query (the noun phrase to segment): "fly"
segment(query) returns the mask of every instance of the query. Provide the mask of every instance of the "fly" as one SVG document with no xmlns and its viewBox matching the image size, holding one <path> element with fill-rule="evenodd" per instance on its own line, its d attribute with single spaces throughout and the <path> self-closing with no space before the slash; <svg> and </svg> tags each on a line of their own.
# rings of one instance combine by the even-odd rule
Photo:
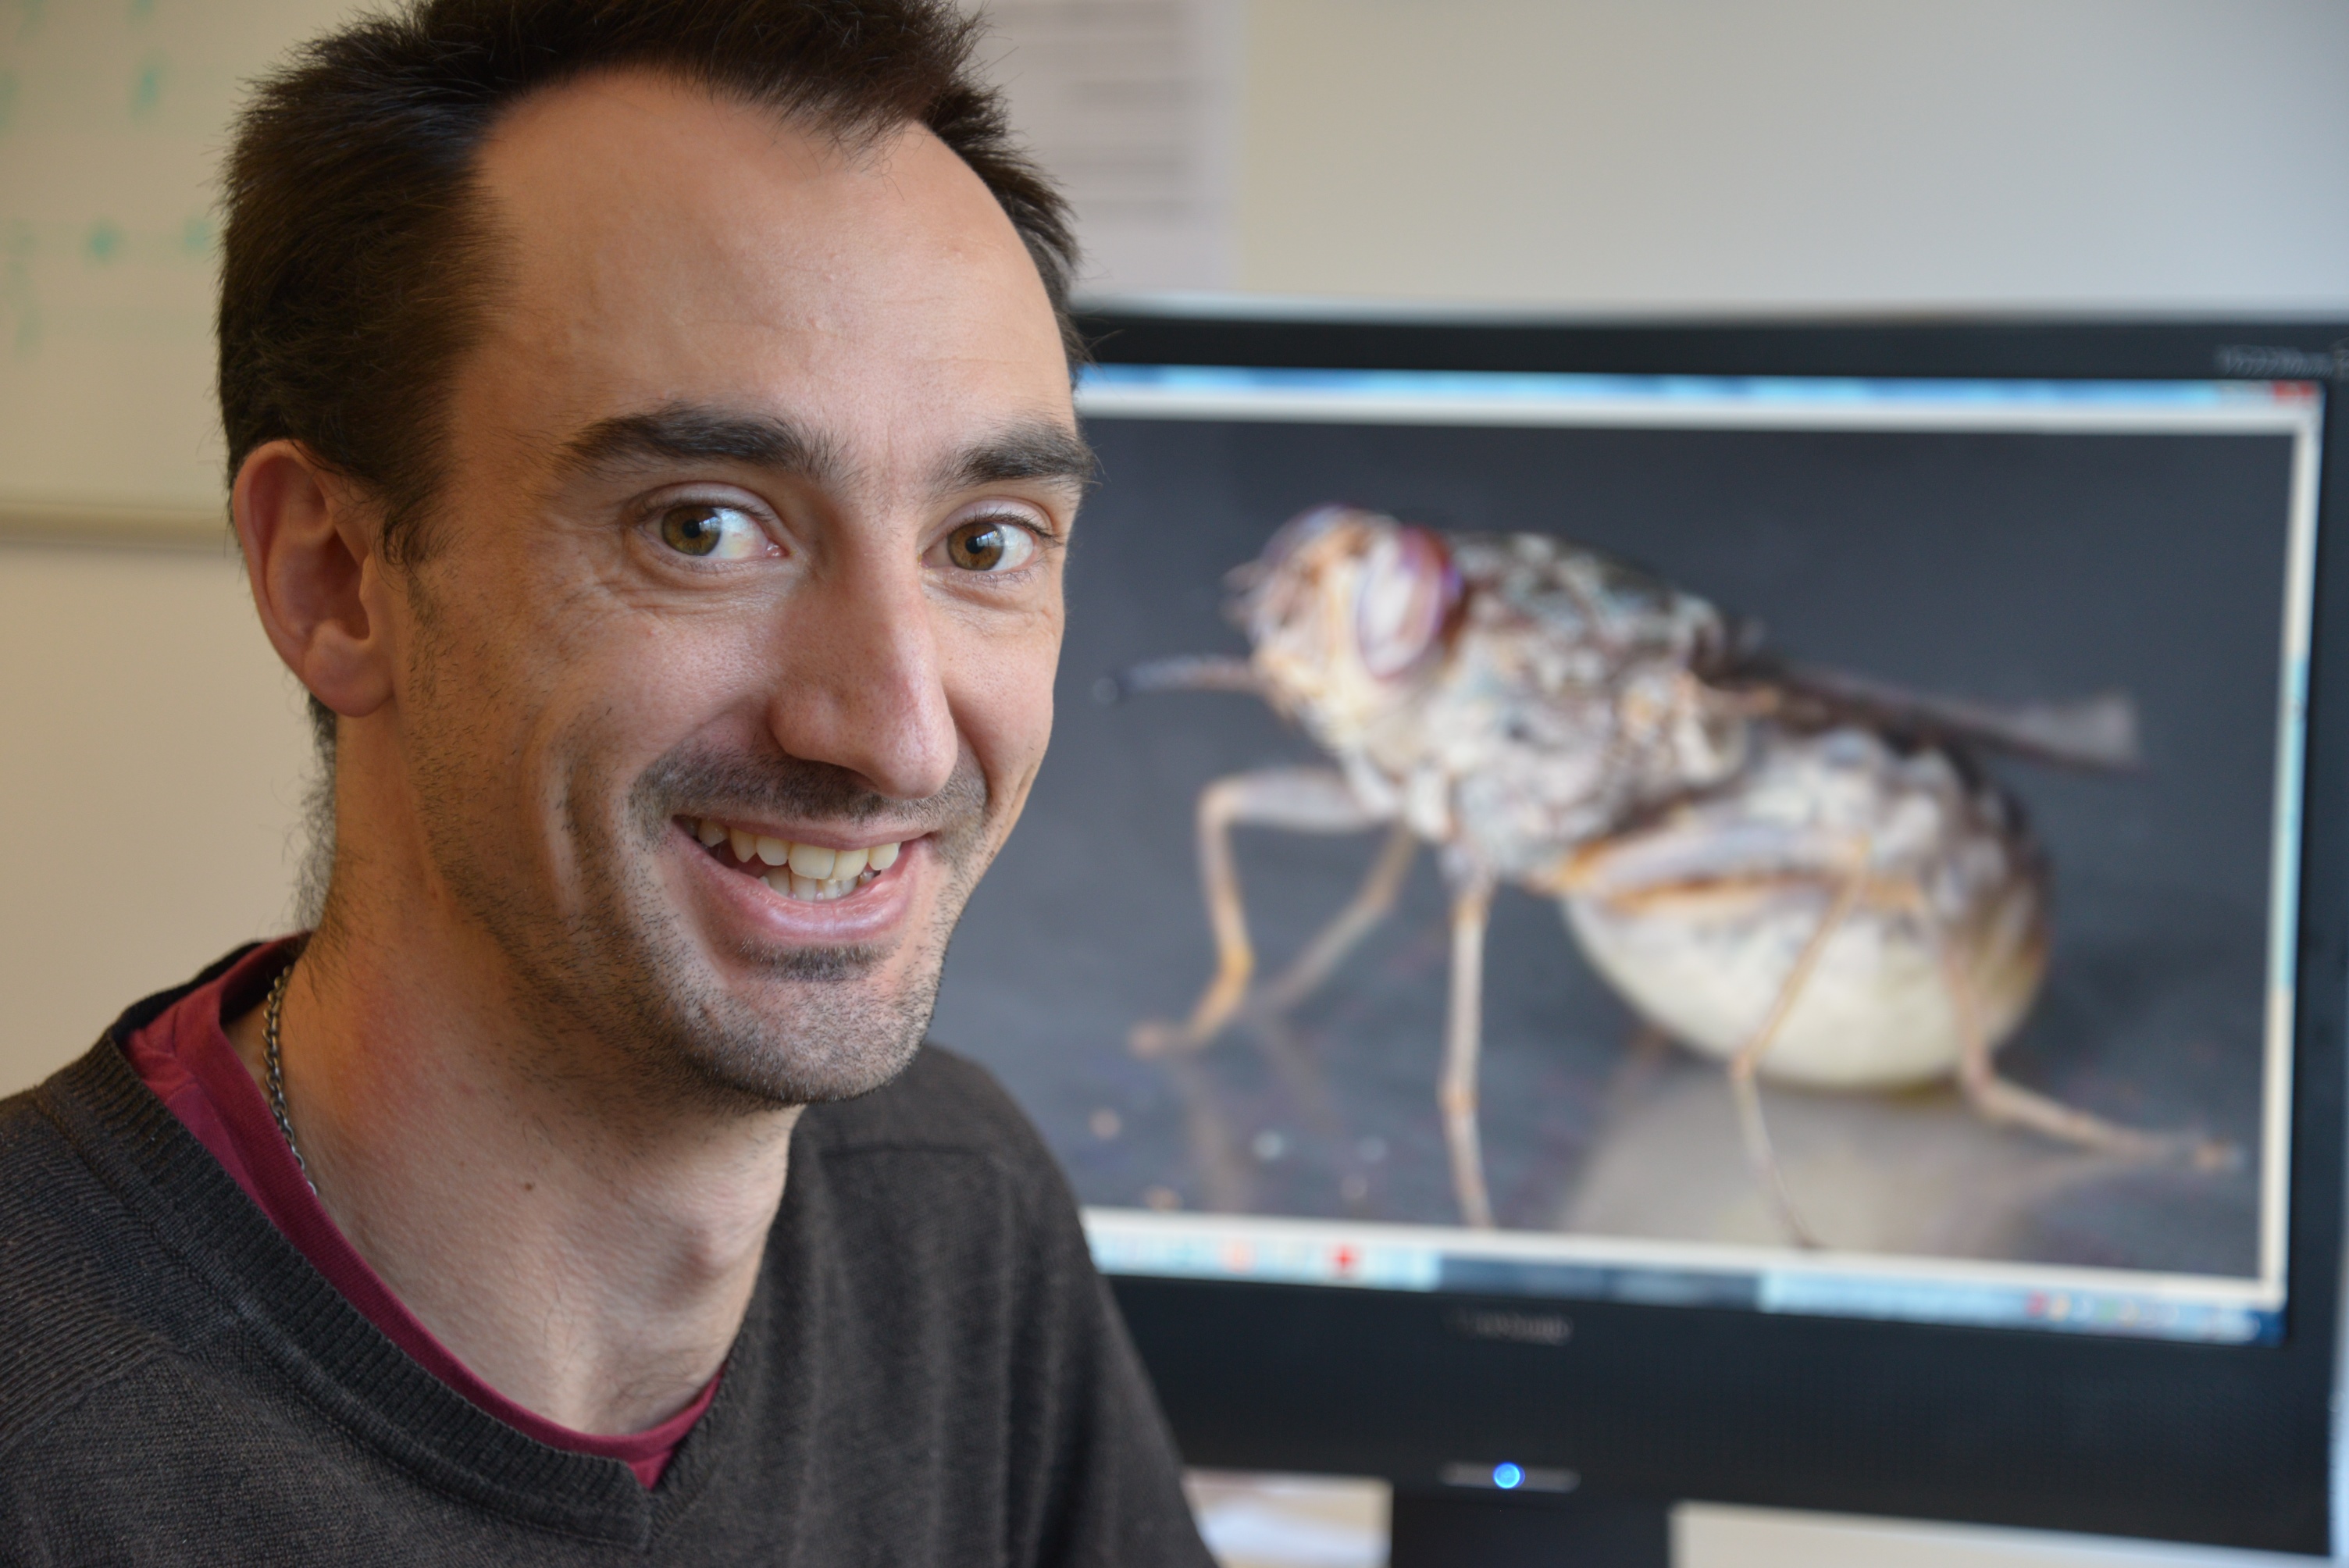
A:
<svg viewBox="0 0 2349 1568">
<path fill-rule="evenodd" d="M 1596 973 L 1651 1026 L 1726 1066 L 1749 1161 L 1791 1239 L 1818 1244 L 1785 1189 L 1770 1141 L 1758 1080 L 1862 1090 L 1951 1078 L 1990 1121 L 2121 1155 L 2220 1166 L 2235 1157 L 2223 1142 L 2113 1124 L 2003 1078 L 1992 1058 L 2030 1011 L 2047 970 L 2049 864 L 2015 800 L 1975 763 L 1982 750 L 2101 770 L 2135 763 L 2134 708 L 2125 696 L 2016 708 L 1937 698 L 1779 660 L 1712 603 L 1604 554 L 1541 534 L 1443 534 L 1359 509 L 1328 506 L 1297 517 L 1230 580 L 1248 659 L 1169 659 L 1128 672 L 1115 689 L 1234 688 L 1257 693 L 1319 743 L 1332 767 L 1257 770 L 1214 780 L 1197 803 L 1198 850 L 1217 967 L 1187 1019 L 1136 1025 L 1131 1045 L 1145 1057 L 1201 1050 L 1246 1012 L 1272 1017 L 1309 996 L 1392 907 L 1421 843 L 1435 848 L 1450 897 L 1450 974 L 1437 1100 L 1462 1221 L 1493 1225 L 1481 1152 L 1478 1089 L 1485 938 L 1494 893 L 1505 882 L 1555 901 Z M 1282 975 L 1260 989 L 1230 837 L 1240 825 L 1324 834 L 1386 828 L 1388 841 L 1358 892 Z"/>
</svg>

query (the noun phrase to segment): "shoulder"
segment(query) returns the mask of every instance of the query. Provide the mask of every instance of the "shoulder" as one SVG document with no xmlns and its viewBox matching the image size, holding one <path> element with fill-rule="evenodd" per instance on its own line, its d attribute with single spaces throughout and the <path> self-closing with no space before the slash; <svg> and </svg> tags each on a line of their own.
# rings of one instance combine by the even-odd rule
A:
<svg viewBox="0 0 2349 1568">
<path fill-rule="evenodd" d="M 174 1273 L 143 1230 L 85 1161 L 49 1107 L 68 1070 L 40 1088 L 0 1101 L 0 1461 L 99 1388 L 170 1348 L 134 1305 L 143 1287 Z"/>
<path fill-rule="evenodd" d="M 960 1534 L 936 1559 L 1097 1564 L 1176 1563 L 1208 1568 L 1178 1490 L 1176 1463 L 1148 1386 L 1091 1260 L 1075 1202 L 1041 1137 L 992 1076 L 971 1060 L 926 1046 L 900 1077 L 864 1098 L 811 1107 L 803 1116 L 753 1328 L 727 1377 L 738 1389 L 791 1389 L 814 1408 L 798 1429 L 823 1430 L 823 1496 L 863 1497 L 876 1481 L 895 1500 L 912 1484 Z"/>
<path fill-rule="evenodd" d="M 786 1203 L 801 1198 L 861 1240 L 857 1245 L 892 1237 L 881 1250 L 906 1256 L 943 1248 L 932 1262 L 945 1268 L 946 1253 L 967 1254 L 957 1268 L 980 1266 L 980 1255 L 1015 1256 L 1051 1273 L 1084 1252 L 1076 1203 L 1055 1160 L 1033 1125 L 990 1073 L 975 1062 L 933 1045 L 924 1045 L 907 1068 L 885 1086 L 854 1099 L 812 1105 L 801 1120 Z"/>
</svg>

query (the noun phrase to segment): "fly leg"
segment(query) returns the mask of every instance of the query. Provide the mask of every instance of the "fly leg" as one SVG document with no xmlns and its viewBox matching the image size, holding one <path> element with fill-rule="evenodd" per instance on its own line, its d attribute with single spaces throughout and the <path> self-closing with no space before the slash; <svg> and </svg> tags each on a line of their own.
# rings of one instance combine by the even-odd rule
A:
<svg viewBox="0 0 2349 1568">
<path fill-rule="evenodd" d="M 1368 1179 L 1351 1148 L 1344 1121 L 1318 1068 L 1288 1028 L 1286 1016 L 1325 984 L 1332 973 L 1392 910 L 1416 852 L 1417 840 L 1406 824 L 1397 823 L 1352 899 L 1309 944 L 1280 977 L 1263 988 L 1241 1012 L 1312 1132 L 1336 1153 L 1341 1169 L 1340 1191 L 1350 1207 L 1367 1194 Z"/>
<path fill-rule="evenodd" d="M 1801 878 L 1804 883 L 1824 883 L 1833 888 L 1827 906 L 1798 951 L 1762 1021 L 1725 1062 L 1747 1159 L 1783 1229 L 1797 1245 L 1815 1248 L 1822 1244 L 1803 1220 L 1791 1197 L 1768 1130 L 1759 1093 L 1758 1074 L 1762 1061 L 1783 1030 L 1837 932 L 1871 891 L 1870 845 L 1860 838 L 1843 851 L 1846 871 L 1829 883 L 1826 876 Z M 1607 893 L 1589 889 L 1596 861 L 1583 857 L 1556 881 L 1555 890 L 1567 896 L 1599 897 L 1613 906 L 1670 902 L 1681 889 L 1670 886 Z"/>
<path fill-rule="evenodd" d="M 1727 1068 L 1747 1157 L 1785 1231 L 1800 1246 L 1816 1249 L 1822 1244 L 1804 1222 L 1789 1192 L 1768 1131 L 1760 1098 L 1757 1078 L 1760 1063 L 1784 1026 L 1837 931 L 1857 905 L 1868 885 L 1868 854 L 1864 845 L 1854 857 L 1853 868 L 1837 888 L 1828 907 L 1797 954 L 1772 1006 L 1756 1030 L 1728 1060 Z"/>
<path fill-rule="evenodd" d="M 2137 1159 L 2185 1159 L 2199 1170 L 2224 1169 L 2240 1158 L 2231 1143 L 2189 1134 L 2157 1134 L 2116 1124 L 2013 1083 L 1997 1073 L 1973 989 L 1961 954 L 1928 917 L 1961 1047 L 1958 1078 L 1962 1090 L 1980 1116 L 1994 1124 L 2027 1128 L 2058 1141 Z M 1927 909 L 1921 891 L 1914 891 L 1910 902 L 1921 913 Z"/>
<path fill-rule="evenodd" d="M 1270 1016 L 1288 1012 L 1318 990 L 1357 945 L 1392 911 L 1416 852 L 1416 839 L 1408 826 L 1398 822 L 1392 830 L 1385 845 L 1351 901 L 1311 942 L 1280 977 L 1267 987 L 1250 1011 Z"/>
<path fill-rule="evenodd" d="M 1185 1022 L 1147 1021 L 1134 1026 L 1129 1040 L 1136 1055 L 1146 1057 L 1201 1048 L 1219 1036 L 1238 1010 L 1256 965 L 1230 837 L 1234 826 L 1247 825 L 1315 833 L 1355 832 L 1387 820 L 1363 804 L 1335 769 L 1280 769 L 1235 775 L 1213 782 L 1202 793 L 1196 812 L 1202 882 L 1216 951 L 1216 972 Z"/>
<path fill-rule="evenodd" d="M 1495 882 L 1488 873 L 1473 871 L 1455 876 L 1451 918 L 1451 965 L 1444 1060 L 1438 1099 L 1463 1222 L 1474 1229 L 1492 1229 L 1494 1223 L 1481 1153 L 1478 1094 L 1483 954 Z"/>
</svg>

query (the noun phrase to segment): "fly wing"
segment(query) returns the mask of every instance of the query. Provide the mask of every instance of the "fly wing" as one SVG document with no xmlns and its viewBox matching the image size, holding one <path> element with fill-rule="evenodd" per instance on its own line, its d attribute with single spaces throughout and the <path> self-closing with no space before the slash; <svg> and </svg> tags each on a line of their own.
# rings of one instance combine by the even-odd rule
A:
<svg viewBox="0 0 2349 1568">
<path fill-rule="evenodd" d="M 1842 672 L 1795 664 L 1748 669 L 1723 685 L 1754 693 L 1764 712 L 1797 729 L 1817 729 L 1852 722 L 1910 744 L 1948 744 L 2003 752 L 2053 765 L 2098 771 L 2130 771 L 2141 763 L 2135 703 L 2126 693 L 2106 693 L 2074 701 L 2008 705 L 1924 694 Z"/>
</svg>

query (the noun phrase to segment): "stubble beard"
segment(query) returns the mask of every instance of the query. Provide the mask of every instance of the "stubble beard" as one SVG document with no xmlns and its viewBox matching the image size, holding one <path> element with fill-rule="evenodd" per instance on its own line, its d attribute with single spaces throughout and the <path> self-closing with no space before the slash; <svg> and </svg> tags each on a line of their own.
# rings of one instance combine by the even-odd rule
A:
<svg viewBox="0 0 2349 1568">
<path fill-rule="evenodd" d="M 873 793 L 844 770 L 787 757 L 728 755 L 688 745 L 658 759 L 622 792 L 591 769 L 571 774 L 560 828 L 572 855 L 576 903 L 567 911 L 529 866 L 496 851 L 509 841 L 479 820 L 461 792 L 431 785 L 461 770 L 426 765 L 419 772 L 427 841 L 450 887 L 503 951 L 544 1057 L 535 1070 L 564 1077 L 622 1079 L 627 1093 L 722 1113 L 746 1114 L 862 1095 L 886 1083 L 911 1062 L 930 1024 L 950 933 L 988 858 L 987 784 L 967 753 L 941 794 L 914 808 Z M 853 823 L 884 817 L 936 823 L 930 841 L 947 875 L 927 924 L 885 942 L 791 949 L 743 942 L 723 956 L 758 979 L 747 987 L 727 978 L 691 934 L 658 866 L 673 847 L 676 817 L 688 814 Z"/>
</svg>

